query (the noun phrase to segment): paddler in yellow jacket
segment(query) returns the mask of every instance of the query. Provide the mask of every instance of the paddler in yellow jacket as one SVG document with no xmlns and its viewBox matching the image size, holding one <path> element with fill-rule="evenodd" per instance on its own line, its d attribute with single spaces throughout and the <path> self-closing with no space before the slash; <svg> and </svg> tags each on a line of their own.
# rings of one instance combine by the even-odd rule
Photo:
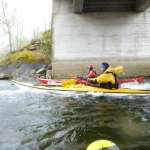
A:
<svg viewBox="0 0 150 150">
<path fill-rule="evenodd" d="M 101 69 L 103 73 L 104 74 L 102 74 L 95 78 L 88 78 L 87 81 L 93 84 L 99 84 L 99 87 L 103 88 L 112 89 L 118 89 L 118 83 L 117 79 L 118 80 L 117 76 L 114 72 L 114 68 L 107 63 L 105 62 L 104 61 L 101 65 Z"/>
</svg>

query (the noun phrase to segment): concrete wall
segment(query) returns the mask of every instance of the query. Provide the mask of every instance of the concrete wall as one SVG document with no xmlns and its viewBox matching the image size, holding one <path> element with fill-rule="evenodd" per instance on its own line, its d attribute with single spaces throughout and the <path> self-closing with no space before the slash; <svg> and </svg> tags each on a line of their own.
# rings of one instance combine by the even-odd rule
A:
<svg viewBox="0 0 150 150">
<path fill-rule="evenodd" d="M 143 75 L 150 75 L 150 49 L 150 8 L 143 12 L 110 12 L 88 13 L 82 13 L 77 14 L 73 13 L 73 0 L 53 0 L 52 28 L 53 34 L 53 60 L 52 64 L 53 74 L 53 78 L 68 78 L 70 74 L 74 74 L 80 76 L 84 75 L 88 72 L 86 68 L 89 64 L 93 64 L 98 73 L 100 73 L 100 69 L 99 67 L 102 62 L 107 62 L 114 67 L 120 65 L 124 65 L 124 72 L 119 74 L 120 77 L 138 76 Z"/>
</svg>

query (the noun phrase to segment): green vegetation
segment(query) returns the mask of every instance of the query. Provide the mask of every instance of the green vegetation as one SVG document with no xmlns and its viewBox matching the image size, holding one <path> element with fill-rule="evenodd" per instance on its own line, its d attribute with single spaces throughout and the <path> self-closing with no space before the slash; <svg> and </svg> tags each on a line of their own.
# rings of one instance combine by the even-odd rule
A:
<svg viewBox="0 0 150 150">
<path fill-rule="evenodd" d="M 28 63 L 35 62 L 39 62 L 48 63 L 47 60 L 46 56 L 40 52 L 34 51 L 30 51 L 24 50 L 24 51 L 13 53 L 15 54 L 10 54 L 7 59 L 8 61 L 12 61 L 13 59 L 14 63 L 16 60 L 16 62 L 20 61 Z"/>
<path fill-rule="evenodd" d="M 42 48 L 45 54 L 47 54 L 51 55 L 52 53 L 52 32 L 50 29 L 48 30 L 43 33 L 42 42 Z"/>
<path fill-rule="evenodd" d="M 52 36 L 50 28 L 49 30 L 45 31 L 43 34 L 41 39 L 36 39 L 34 40 L 35 42 L 31 44 L 28 44 L 24 47 L 19 50 L 15 51 L 12 52 L 8 54 L 5 60 L 1 60 L 0 63 L 0 64 L 4 65 L 14 63 L 26 62 L 25 63 L 39 62 L 47 64 L 51 62 L 52 46 Z M 40 40 L 41 46 L 38 45 L 39 43 Z M 36 43 L 38 40 L 38 44 Z M 33 48 L 32 50 L 30 49 Z"/>
<path fill-rule="evenodd" d="M 8 55 L 8 57 L 4 60 L 1 61 L 0 64 L 6 64 L 17 63 L 24 62 L 26 63 L 39 62 L 47 64 L 50 62 L 50 58 L 46 55 L 42 53 L 39 51 L 31 51 L 23 50 L 25 51 L 16 52 Z"/>
</svg>

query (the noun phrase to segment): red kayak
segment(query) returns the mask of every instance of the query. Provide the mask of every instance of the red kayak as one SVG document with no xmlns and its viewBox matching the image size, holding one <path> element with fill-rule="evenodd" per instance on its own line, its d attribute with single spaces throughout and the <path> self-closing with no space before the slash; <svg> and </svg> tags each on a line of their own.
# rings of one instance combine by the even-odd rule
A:
<svg viewBox="0 0 150 150">
<path fill-rule="evenodd" d="M 49 79 L 42 79 L 37 77 L 36 80 L 37 80 L 44 84 L 49 84 L 56 83 L 54 84 L 58 83 L 62 83 L 63 81 L 67 81 L 65 79 L 63 80 Z M 145 78 L 143 77 L 138 77 L 134 78 L 122 79 L 119 79 L 119 83 L 123 83 L 134 82 L 140 82 L 138 83 L 143 82 L 141 81 Z M 86 81 L 86 80 L 74 79 L 77 80 L 76 84 L 87 84 L 90 83 Z"/>
<path fill-rule="evenodd" d="M 143 81 L 144 77 L 138 77 L 134 78 L 124 79 L 119 79 L 119 83 L 123 83 L 134 82 L 138 82 L 139 83 Z"/>
</svg>

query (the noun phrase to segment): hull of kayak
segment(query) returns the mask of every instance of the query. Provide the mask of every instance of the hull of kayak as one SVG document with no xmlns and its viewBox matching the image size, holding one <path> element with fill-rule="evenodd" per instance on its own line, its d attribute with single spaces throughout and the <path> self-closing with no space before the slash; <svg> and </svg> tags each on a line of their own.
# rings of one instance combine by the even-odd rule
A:
<svg viewBox="0 0 150 150">
<path fill-rule="evenodd" d="M 36 80 L 37 80 L 44 84 L 59 83 L 61 83 L 66 80 L 62 80 L 48 79 L 42 79 L 37 77 Z M 123 83 L 134 82 L 139 82 L 139 83 L 143 81 L 144 77 L 139 77 L 135 78 L 123 79 L 119 79 L 119 83 Z M 90 83 L 85 80 L 76 80 L 76 84 L 87 84 Z"/>
<path fill-rule="evenodd" d="M 45 85 L 37 85 L 21 82 L 14 80 L 11 81 L 14 83 L 19 84 L 25 86 L 31 87 L 32 88 L 43 89 L 48 90 L 63 91 L 69 91 L 84 92 L 95 92 L 108 93 L 123 94 L 128 94 L 143 95 L 150 95 L 150 90 L 146 90 L 130 89 L 129 88 L 125 89 L 121 88 L 117 89 L 112 89 L 112 90 L 100 88 L 86 85 L 82 84 L 75 84 L 68 87 L 57 86 Z"/>
<path fill-rule="evenodd" d="M 133 78 L 123 79 L 119 79 L 119 83 L 123 83 L 136 82 L 141 83 L 143 81 L 144 77 L 136 77 L 138 78 Z"/>
</svg>

